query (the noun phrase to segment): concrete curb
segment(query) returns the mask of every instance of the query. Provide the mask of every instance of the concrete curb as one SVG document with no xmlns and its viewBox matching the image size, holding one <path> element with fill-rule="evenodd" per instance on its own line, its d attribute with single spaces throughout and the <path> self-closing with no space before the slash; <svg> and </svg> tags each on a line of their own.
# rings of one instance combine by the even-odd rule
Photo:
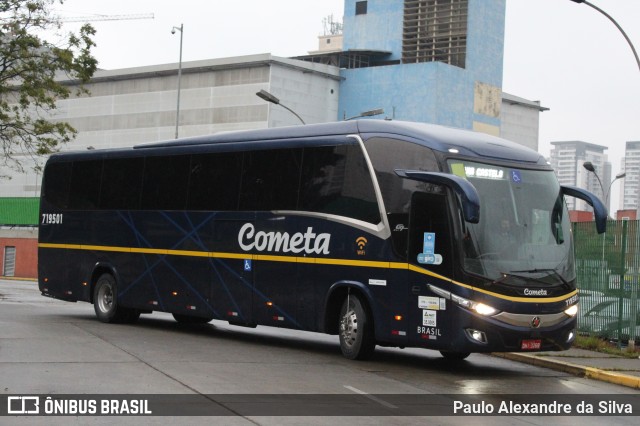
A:
<svg viewBox="0 0 640 426">
<path fill-rule="evenodd" d="M 601 370 L 596 368 L 573 364 L 551 359 L 547 359 L 533 355 L 516 353 L 493 353 L 492 355 L 498 357 L 559 371 L 578 376 L 624 386 L 636 389 L 640 389 L 640 377 L 633 376 Z"/>
<path fill-rule="evenodd" d="M 36 278 L 30 278 L 14 277 L 10 277 L 0 276 L 1 281 L 2 280 L 13 281 L 21 281 L 36 282 L 39 280 Z"/>
</svg>

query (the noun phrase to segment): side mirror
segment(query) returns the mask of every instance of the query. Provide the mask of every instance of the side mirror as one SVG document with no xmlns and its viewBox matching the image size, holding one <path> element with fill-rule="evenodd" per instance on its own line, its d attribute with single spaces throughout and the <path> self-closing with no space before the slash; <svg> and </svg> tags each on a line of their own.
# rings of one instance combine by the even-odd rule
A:
<svg viewBox="0 0 640 426">
<path fill-rule="evenodd" d="M 570 186 L 565 186 L 561 186 L 561 191 L 563 195 L 575 197 L 583 200 L 593 207 L 597 232 L 600 234 L 606 232 L 608 213 L 607 209 L 600 199 L 592 193 L 581 188 Z"/>
<path fill-rule="evenodd" d="M 480 214 L 480 200 L 476 188 L 468 181 L 458 176 L 450 174 L 438 172 L 428 172 L 412 170 L 406 170 L 396 169 L 394 173 L 403 178 L 431 183 L 445 186 L 451 189 L 461 197 L 462 202 L 463 214 L 465 221 L 472 223 L 478 223 Z"/>
</svg>

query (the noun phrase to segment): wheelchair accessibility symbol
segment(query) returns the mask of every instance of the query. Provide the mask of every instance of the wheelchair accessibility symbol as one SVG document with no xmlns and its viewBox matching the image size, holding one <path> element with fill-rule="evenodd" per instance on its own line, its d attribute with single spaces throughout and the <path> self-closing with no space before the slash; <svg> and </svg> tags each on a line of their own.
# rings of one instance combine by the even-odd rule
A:
<svg viewBox="0 0 640 426">
<path fill-rule="evenodd" d="M 252 261 L 249 259 L 245 259 L 244 262 L 244 271 L 251 271 L 252 269 Z"/>
</svg>

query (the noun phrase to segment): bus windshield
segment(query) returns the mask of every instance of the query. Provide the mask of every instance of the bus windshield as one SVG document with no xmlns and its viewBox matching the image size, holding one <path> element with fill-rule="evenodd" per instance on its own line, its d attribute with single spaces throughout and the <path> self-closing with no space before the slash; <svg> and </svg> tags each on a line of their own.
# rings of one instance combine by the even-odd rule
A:
<svg viewBox="0 0 640 426">
<path fill-rule="evenodd" d="M 453 174 L 466 178 L 478 191 L 481 207 L 479 224 L 467 223 L 463 242 L 465 271 L 508 285 L 531 285 L 532 281 L 543 286 L 550 285 L 568 284 L 575 279 L 570 232 L 570 223 L 559 184 L 552 170 L 526 170 L 459 160 L 449 160 L 449 166 Z"/>
</svg>

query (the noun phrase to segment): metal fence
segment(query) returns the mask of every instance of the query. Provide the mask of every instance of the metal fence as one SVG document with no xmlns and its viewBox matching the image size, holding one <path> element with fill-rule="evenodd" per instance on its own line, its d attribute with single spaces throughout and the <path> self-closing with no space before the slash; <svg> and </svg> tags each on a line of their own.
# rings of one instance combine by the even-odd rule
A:
<svg viewBox="0 0 640 426">
<path fill-rule="evenodd" d="M 605 234 L 598 235 L 593 222 L 573 223 L 576 262 L 577 284 L 579 290 L 580 306 L 578 317 L 578 329 L 581 334 L 596 336 L 621 342 L 640 340 L 640 316 L 638 298 L 640 287 L 640 238 L 638 221 L 610 221 Z"/>
</svg>

